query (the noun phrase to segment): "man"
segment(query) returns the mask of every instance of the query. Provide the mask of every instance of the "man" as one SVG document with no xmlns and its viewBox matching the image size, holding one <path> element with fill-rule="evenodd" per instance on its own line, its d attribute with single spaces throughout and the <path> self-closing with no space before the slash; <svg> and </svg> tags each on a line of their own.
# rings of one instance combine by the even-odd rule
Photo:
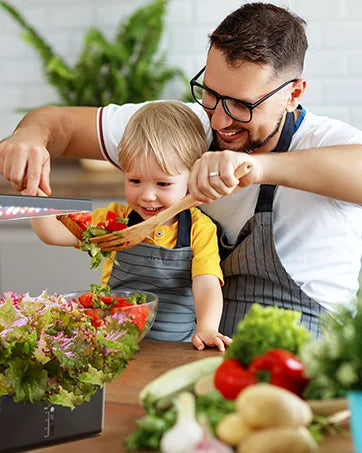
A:
<svg viewBox="0 0 362 453">
<path fill-rule="evenodd" d="M 320 313 L 326 309 L 333 310 L 336 304 L 349 302 L 357 290 L 361 255 L 362 205 L 362 132 L 346 124 L 308 113 L 299 105 L 306 86 L 302 71 L 307 42 L 303 20 L 284 9 L 271 4 L 254 3 L 244 5 L 226 18 L 211 35 L 206 66 L 192 79 L 191 84 L 196 103 L 189 105 L 200 117 L 210 138 L 212 152 L 206 153 L 194 166 L 189 183 L 189 191 L 203 203 L 216 202 L 202 208 L 225 229 L 221 240 L 224 254 L 223 269 L 225 277 L 223 319 L 219 330 L 230 336 L 253 302 L 302 310 L 302 323 L 318 335 Z M 107 158 L 116 165 L 118 144 L 128 120 L 140 105 L 128 104 L 121 107 L 113 105 L 97 110 L 90 108 L 41 108 L 27 115 L 20 123 L 13 135 L 0 144 L 0 170 L 16 189 L 33 195 L 39 185 L 49 195 L 50 156 Z M 252 171 L 239 182 L 233 176 L 234 169 L 246 160 L 252 164 Z M 244 189 L 233 193 L 239 183 Z"/>
</svg>

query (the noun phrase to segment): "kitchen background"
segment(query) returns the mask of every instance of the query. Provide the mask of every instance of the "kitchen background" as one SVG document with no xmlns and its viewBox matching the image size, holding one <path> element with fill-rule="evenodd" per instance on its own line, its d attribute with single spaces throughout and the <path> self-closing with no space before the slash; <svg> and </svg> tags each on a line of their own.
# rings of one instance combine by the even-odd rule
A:
<svg viewBox="0 0 362 453">
<path fill-rule="evenodd" d="M 309 45 L 304 74 L 309 82 L 303 105 L 314 112 L 337 118 L 362 129 L 362 3 L 358 0 L 291 0 L 282 2 L 270 2 L 283 6 L 287 6 L 306 20 Z M 34 296 L 47 287 L 51 291 L 62 291 L 84 289 L 91 282 L 98 282 L 99 272 L 89 271 L 89 259 L 83 252 L 42 245 L 32 233 L 27 220 L 0 225 L 0 292 L 5 290 L 30 291 Z M 92 26 L 99 28 L 108 38 L 112 39 L 117 26 L 138 8 L 148 4 L 148 0 L 76 0 L 10 0 L 9 3 L 17 8 L 28 22 L 37 30 L 71 66 L 78 60 L 85 32 Z M 16 113 L 16 108 L 33 108 L 44 104 L 59 102 L 56 90 L 45 81 L 40 60 L 37 53 L 21 39 L 21 29 L 5 11 L 0 8 L 0 56 L 1 60 L 0 83 L 0 139 L 10 134 L 24 113 Z M 189 79 L 204 65 L 207 47 L 207 36 L 224 17 L 243 2 L 235 0 L 169 0 L 164 20 L 164 30 L 160 50 L 167 51 L 167 63 L 182 68 Z M 180 98 L 185 86 L 179 81 L 168 84 L 164 91 L 164 98 Z M 94 193 L 87 195 L 82 192 L 80 196 L 93 199 L 95 207 L 106 204 L 114 196 Z M 70 195 L 78 196 L 80 192 L 70 193 Z M 69 169 L 65 167 L 62 171 L 66 173 Z"/>
</svg>

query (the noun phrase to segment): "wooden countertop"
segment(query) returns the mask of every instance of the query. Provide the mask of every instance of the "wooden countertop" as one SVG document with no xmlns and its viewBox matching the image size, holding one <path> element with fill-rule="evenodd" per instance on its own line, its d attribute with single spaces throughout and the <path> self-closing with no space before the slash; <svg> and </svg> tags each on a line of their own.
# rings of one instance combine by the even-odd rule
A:
<svg viewBox="0 0 362 453">
<path fill-rule="evenodd" d="M 123 174 L 109 163 L 107 165 L 107 169 L 88 170 L 78 160 L 57 158 L 53 160 L 51 168 L 50 182 L 52 190 L 52 196 L 57 197 L 82 198 L 105 198 L 117 200 L 124 197 Z M 12 189 L 10 182 L 0 175 L 0 194 L 16 194 L 19 193 Z M 103 161 L 99 161 L 103 165 Z"/>
<path fill-rule="evenodd" d="M 38 453 L 73 453 L 98 453 L 102 452 L 113 453 L 124 453 L 128 452 L 123 444 L 124 439 L 137 428 L 135 420 L 145 415 L 145 411 L 138 402 L 138 396 L 141 389 L 150 381 L 171 368 L 210 356 L 215 356 L 221 354 L 215 349 L 208 349 L 204 351 L 196 351 L 190 343 L 166 342 L 143 340 L 140 346 L 140 350 L 135 358 L 117 380 L 106 386 L 106 400 L 104 430 L 98 435 L 75 441 L 39 449 L 31 451 Z M 349 433 L 345 435 L 335 435 L 327 437 L 320 447 L 319 453 L 353 453 L 353 445 Z M 138 453 L 147 453 L 139 450 Z"/>
</svg>

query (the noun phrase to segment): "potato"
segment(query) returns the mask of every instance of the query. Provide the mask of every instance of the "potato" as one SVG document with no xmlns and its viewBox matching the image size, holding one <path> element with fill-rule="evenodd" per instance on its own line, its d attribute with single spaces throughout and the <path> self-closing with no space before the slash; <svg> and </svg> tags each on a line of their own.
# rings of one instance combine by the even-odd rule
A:
<svg viewBox="0 0 362 453">
<path fill-rule="evenodd" d="M 216 390 L 214 384 L 214 374 L 210 374 L 202 377 L 196 382 L 194 388 L 194 392 L 197 396 L 202 395 L 207 395 L 211 393 Z"/>
<path fill-rule="evenodd" d="M 308 430 L 304 427 L 294 427 L 278 426 L 255 431 L 254 431 L 243 441 L 238 445 L 237 453 L 313 453 L 318 451 L 318 447 Z"/>
<path fill-rule="evenodd" d="M 216 433 L 218 438 L 230 445 L 235 446 L 237 445 L 251 433 L 251 429 L 246 423 L 241 414 L 235 412 L 226 415 L 220 420 L 216 428 Z"/>
<path fill-rule="evenodd" d="M 236 400 L 236 407 L 238 412 L 241 413 L 246 422 L 250 427 L 255 429 L 278 425 L 301 426 L 310 424 L 312 417 L 312 412 L 308 404 L 303 400 L 291 392 L 282 388 L 268 384 L 262 383 L 245 388 L 238 396 Z"/>
</svg>

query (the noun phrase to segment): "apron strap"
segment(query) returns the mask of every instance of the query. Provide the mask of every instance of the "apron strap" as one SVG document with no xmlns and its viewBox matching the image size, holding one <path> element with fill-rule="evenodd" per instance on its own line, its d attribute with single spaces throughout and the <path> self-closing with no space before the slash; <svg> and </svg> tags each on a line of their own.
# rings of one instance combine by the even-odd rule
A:
<svg viewBox="0 0 362 453">
<path fill-rule="evenodd" d="M 189 247 L 191 242 L 190 240 L 191 232 L 192 220 L 190 210 L 184 210 L 179 213 L 178 218 L 178 232 L 177 243 L 175 248 Z M 128 226 L 132 226 L 137 224 L 143 221 L 143 219 L 136 211 L 132 210 L 128 217 Z"/>
<path fill-rule="evenodd" d="M 178 223 L 179 227 L 178 230 L 178 234 L 176 248 L 190 247 L 191 239 L 191 233 L 192 219 L 190 210 L 189 209 L 180 212 L 178 218 Z"/>
<path fill-rule="evenodd" d="M 287 152 L 289 148 L 295 129 L 295 120 L 293 112 L 287 112 L 285 122 L 278 143 L 276 147 L 272 152 Z M 259 194 L 255 209 L 255 213 L 262 212 L 272 212 L 273 199 L 276 186 L 267 184 L 261 184 Z"/>
</svg>

